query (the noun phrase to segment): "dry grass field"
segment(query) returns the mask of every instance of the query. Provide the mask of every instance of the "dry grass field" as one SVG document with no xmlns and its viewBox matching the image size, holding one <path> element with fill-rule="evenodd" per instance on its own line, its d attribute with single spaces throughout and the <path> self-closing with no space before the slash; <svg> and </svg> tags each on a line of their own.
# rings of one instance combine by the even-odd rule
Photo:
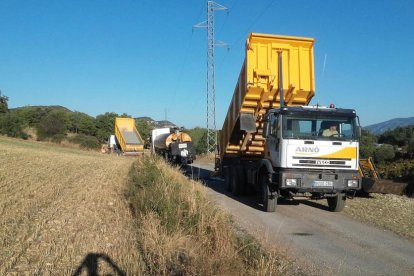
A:
<svg viewBox="0 0 414 276">
<path fill-rule="evenodd" d="M 125 273 L 129 275 L 139 274 L 142 270 L 136 246 L 131 214 L 125 196 L 127 178 L 133 159 L 106 155 L 47 144 L 0 137 L 0 275 L 8 274 L 13 275 L 84 275 L 95 272 L 121 275 Z"/>
<path fill-rule="evenodd" d="M 410 198 L 406 196 L 401 196 L 389 194 L 377 194 L 373 193 L 368 197 L 356 197 L 352 199 L 347 199 L 345 208 L 343 213 L 363 223 L 376 226 L 383 229 L 389 230 L 399 235 L 409 239 L 414 240 L 414 198 Z M 315 203 L 327 206 L 326 200 L 314 200 Z"/>
<path fill-rule="evenodd" d="M 407 238 L 414 240 L 414 198 L 409 198 L 405 196 L 375 194 L 371 194 L 369 198 L 359 197 L 361 198 L 355 198 L 351 200 L 347 200 L 346 207 L 344 213 L 362 222 L 370 224 L 389 230 Z"/>
</svg>

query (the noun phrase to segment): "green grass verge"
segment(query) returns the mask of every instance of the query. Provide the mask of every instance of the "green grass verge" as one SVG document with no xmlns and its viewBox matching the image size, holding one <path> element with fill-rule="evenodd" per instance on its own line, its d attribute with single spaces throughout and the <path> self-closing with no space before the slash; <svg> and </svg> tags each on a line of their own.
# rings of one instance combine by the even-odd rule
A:
<svg viewBox="0 0 414 276">
<path fill-rule="evenodd" d="M 207 197 L 205 189 L 199 182 L 189 180 L 177 169 L 171 167 L 161 160 L 151 157 L 135 162 L 130 172 L 128 197 L 136 220 L 138 249 L 145 265 L 145 274 L 156 275 L 165 274 L 176 275 L 271 275 L 286 274 L 292 263 L 274 253 L 267 252 L 250 236 L 244 232 L 236 229 L 229 216 L 218 208 Z"/>
</svg>

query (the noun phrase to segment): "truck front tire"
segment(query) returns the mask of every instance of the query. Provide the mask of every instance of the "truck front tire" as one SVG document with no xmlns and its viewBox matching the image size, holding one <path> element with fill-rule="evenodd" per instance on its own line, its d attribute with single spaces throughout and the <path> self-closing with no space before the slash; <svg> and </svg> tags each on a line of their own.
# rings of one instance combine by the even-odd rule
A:
<svg viewBox="0 0 414 276">
<path fill-rule="evenodd" d="M 271 193 L 269 185 L 269 176 L 266 174 L 262 174 L 260 177 L 260 200 L 263 205 L 263 211 L 268 212 L 275 212 L 277 205 L 278 194 L 276 192 L 272 193 Z"/>
<path fill-rule="evenodd" d="M 328 197 L 327 200 L 329 208 L 330 211 L 335 212 L 341 212 L 344 208 L 345 207 L 346 195 L 345 193 L 337 193 L 337 195 L 333 197 Z"/>
</svg>

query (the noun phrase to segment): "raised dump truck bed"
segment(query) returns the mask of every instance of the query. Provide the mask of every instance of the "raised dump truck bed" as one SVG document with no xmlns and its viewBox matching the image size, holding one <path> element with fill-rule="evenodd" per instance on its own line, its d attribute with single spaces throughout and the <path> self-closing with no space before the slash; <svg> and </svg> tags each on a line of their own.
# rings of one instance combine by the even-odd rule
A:
<svg viewBox="0 0 414 276">
<path fill-rule="evenodd" d="M 259 34 L 251 33 L 247 39 L 246 46 L 246 56 L 220 136 L 220 154 L 215 167 L 224 175 L 226 188 L 235 195 L 257 191 L 259 202 L 264 211 L 275 212 L 279 196 L 290 200 L 297 196 L 307 196 L 319 199 L 327 199 L 329 210 L 336 212 L 343 211 L 347 193 L 352 194 L 361 188 L 358 173 L 358 150 L 360 130 L 355 109 L 340 109 L 333 107 L 307 106 L 315 92 L 314 81 L 313 38 L 307 38 Z"/>
<path fill-rule="evenodd" d="M 138 131 L 135 126 L 135 120 L 132 118 L 115 118 L 115 136 L 119 144 L 121 150 L 123 154 L 128 155 L 135 155 L 142 154 L 144 145 L 143 141 Z"/>
<path fill-rule="evenodd" d="M 227 156 L 263 157 L 264 153 L 263 122 L 263 115 L 270 109 L 280 106 L 279 52 L 281 52 L 283 74 L 282 78 L 284 95 L 284 101 L 287 106 L 302 106 L 308 104 L 314 94 L 314 70 L 313 49 L 314 39 L 310 38 L 296 37 L 251 33 L 246 42 L 246 55 L 226 118 L 220 134 L 220 158 Z"/>
</svg>

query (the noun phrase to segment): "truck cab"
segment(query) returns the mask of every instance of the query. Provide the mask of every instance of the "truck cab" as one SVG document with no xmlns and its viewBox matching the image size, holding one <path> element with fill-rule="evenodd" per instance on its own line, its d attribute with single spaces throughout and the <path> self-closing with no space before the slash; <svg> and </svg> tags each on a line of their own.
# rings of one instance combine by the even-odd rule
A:
<svg viewBox="0 0 414 276">
<path fill-rule="evenodd" d="M 350 109 L 328 108 L 317 106 L 295 106 L 270 109 L 265 116 L 264 121 L 265 154 L 260 171 L 268 176 L 269 196 L 276 198 L 280 196 L 291 198 L 298 194 L 303 195 L 309 194 L 313 198 L 328 198 L 329 208 L 333 211 L 339 211 L 343 210 L 346 193 L 358 190 L 361 186 L 359 181 L 358 162 L 360 129 L 355 110 Z"/>
</svg>

